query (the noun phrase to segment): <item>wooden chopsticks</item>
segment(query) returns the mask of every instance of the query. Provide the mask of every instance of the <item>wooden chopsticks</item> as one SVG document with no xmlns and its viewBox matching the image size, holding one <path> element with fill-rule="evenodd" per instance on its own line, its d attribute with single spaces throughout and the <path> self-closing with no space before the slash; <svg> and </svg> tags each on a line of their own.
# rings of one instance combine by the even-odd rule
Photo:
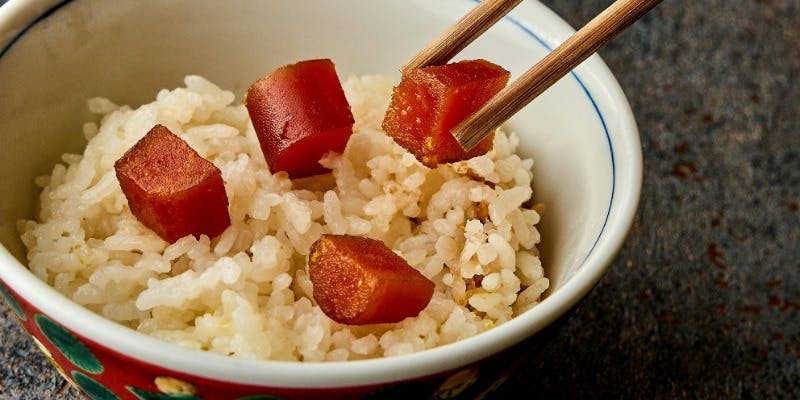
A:
<svg viewBox="0 0 800 400">
<path fill-rule="evenodd" d="M 427 66 L 445 64 L 457 54 L 519 4 L 523 0 L 483 0 L 475 7 L 436 39 L 410 60 L 401 68 L 402 72 Z"/>
<path fill-rule="evenodd" d="M 451 133 L 465 150 L 469 151 L 483 139 L 562 77 L 661 2 L 661 0 L 617 0 L 554 50 L 452 129 Z M 403 67 L 403 71 L 426 66 L 444 64 L 522 1 L 520 0 L 484 0 L 443 34 L 414 57 Z"/>
</svg>

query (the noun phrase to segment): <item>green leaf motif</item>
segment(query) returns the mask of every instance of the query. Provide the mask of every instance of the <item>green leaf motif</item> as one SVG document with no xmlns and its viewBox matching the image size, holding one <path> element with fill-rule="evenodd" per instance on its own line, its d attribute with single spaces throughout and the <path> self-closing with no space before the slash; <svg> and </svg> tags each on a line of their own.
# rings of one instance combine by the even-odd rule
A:
<svg viewBox="0 0 800 400">
<path fill-rule="evenodd" d="M 429 383 L 418 381 L 409 381 L 389 386 L 385 386 L 361 397 L 360 400 L 398 400 L 417 399 L 430 398 L 433 388 Z"/>
<path fill-rule="evenodd" d="M 250 396 L 241 397 L 235 400 L 285 400 L 281 397 L 279 397 L 268 395 L 248 395 Z"/>
<path fill-rule="evenodd" d="M 443 400 L 448 399 L 454 399 L 458 397 L 477 382 L 479 376 L 479 372 L 477 368 L 472 368 L 468 369 L 462 370 L 447 378 L 440 386 L 435 393 L 434 398 Z"/>
<path fill-rule="evenodd" d="M 38 327 L 51 343 L 70 361 L 78 367 L 92 374 L 98 374 L 103 372 L 103 366 L 91 351 L 76 337 L 70 332 L 43 314 L 36 314 L 34 318 Z"/>
<path fill-rule="evenodd" d="M 193 395 L 187 394 L 175 394 L 155 393 L 132 387 L 128 386 L 127 385 L 127 389 L 135 395 L 142 400 L 204 400 L 201 398 Z"/>
<path fill-rule="evenodd" d="M 7 303 L 15 313 L 22 321 L 26 321 L 27 317 L 20 306 L 16 299 L 11 293 L 9 289 L 2 283 L 0 283 L 0 291 L 5 299 Z"/>
<path fill-rule="evenodd" d="M 104 386 L 90 377 L 77 370 L 73 370 L 72 375 L 76 383 L 87 396 L 93 400 L 121 400 L 116 395 Z"/>
</svg>

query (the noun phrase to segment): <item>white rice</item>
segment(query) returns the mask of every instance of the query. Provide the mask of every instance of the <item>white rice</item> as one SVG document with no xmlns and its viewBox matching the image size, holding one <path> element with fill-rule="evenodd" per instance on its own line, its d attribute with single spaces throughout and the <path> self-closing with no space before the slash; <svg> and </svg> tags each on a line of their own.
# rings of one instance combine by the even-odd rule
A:
<svg viewBox="0 0 800 400">
<path fill-rule="evenodd" d="M 42 189 L 39 221 L 19 221 L 32 272 L 74 301 L 107 318 L 153 336 L 189 348 L 248 358 L 303 361 L 350 360 L 397 355 L 435 347 L 486 331 L 537 304 L 549 284 L 537 255 L 539 214 L 530 207 L 532 161 L 515 155 L 518 138 L 498 131 L 491 153 L 466 161 L 429 170 L 379 130 L 394 82 L 390 76 L 367 76 L 348 79 L 344 88 L 357 123 L 344 155 L 331 153 L 320 162 L 334 173 L 291 182 L 285 173 L 270 174 L 244 106 L 234 103 L 235 95 L 198 76 L 187 76 L 184 88 L 160 91 L 155 102 L 133 109 L 101 98 L 88 100 L 90 110 L 103 116 L 100 124 L 86 123 L 82 133 L 89 141 L 83 155 L 65 154 L 49 176 L 36 178 Z M 167 127 L 221 169 L 229 200 L 232 225 L 217 238 L 187 236 L 170 245 L 139 223 L 131 213 L 114 174 L 113 163 L 157 123 Z M 306 262 L 310 245 L 323 233 L 364 235 L 381 240 L 437 285 L 431 303 L 416 317 L 394 324 L 346 326 L 328 319 L 314 302 Z"/>
</svg>

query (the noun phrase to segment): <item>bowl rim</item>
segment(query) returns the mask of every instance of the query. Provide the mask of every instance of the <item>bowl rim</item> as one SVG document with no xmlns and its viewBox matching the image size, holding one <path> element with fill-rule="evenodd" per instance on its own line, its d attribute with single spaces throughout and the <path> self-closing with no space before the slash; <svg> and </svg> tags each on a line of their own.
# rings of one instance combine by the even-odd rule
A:
<svg viewBox="0 0 800 400">
<path fill-rule="evenodd" d="M 590 98 L 606 130 L 609 122 L 603 119 L 602 109 L 614 110 L 614 143 L 607 132 L 613 172 L 613 187 L 606 220 L 593 247 L 573 277 L 534 308 L 491 330 L 453 343 L 406 355 L 366 360 L 335 362 L 313 362 L 245 360 L 198 350 L 190 350 L 165 342 L 110 321 L 73 302 L 39 279 L 10 253 L 4 246 L 0 246 L 0 280 L 41 312 L 83 337 L 125 356 L 164 368 L 213 380 L 258 386 L 288 388 L 335 388 L 371 385 L 420 378 L 459 368 L 498 353 L 520 342 L 551 323 L 575 305 L 601 278 L 622 245 L 636 213 L 642 184 L 642 158 L 640 141 L 634 117 L 624 93 L 611 72 L 598 55 L 594 55 L 571 73 Z M 575 31 L 556 14 L 538 1 L 525 1 L 505 18 L 548 49 L 565 39 Z M 0 31 L 17 32 L 0 53 L 0 57 L 30 28 L 73 0 L 11 0 L 0 9 Z"/>
</svg>

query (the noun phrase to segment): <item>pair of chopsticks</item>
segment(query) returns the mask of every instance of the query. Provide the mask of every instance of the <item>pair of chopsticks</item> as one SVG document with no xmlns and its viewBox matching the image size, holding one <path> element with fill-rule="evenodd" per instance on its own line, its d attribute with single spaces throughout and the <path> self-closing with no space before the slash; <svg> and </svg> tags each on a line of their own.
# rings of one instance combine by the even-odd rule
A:
<svg viewBox="0 0 800 400">
<path fill-rule="evenodd" d="M 617 0 L 545 57 L 452 129 L 451 133 L 465 150 L 469 151 L 488 135 L 570 71 L 661 2 L 661 0 Z M 523 0 L 484 0 L 401 68 L 403 72 L 427 66 L 445 64 L 453 57 L 519 4 Z"/>
</svg>

